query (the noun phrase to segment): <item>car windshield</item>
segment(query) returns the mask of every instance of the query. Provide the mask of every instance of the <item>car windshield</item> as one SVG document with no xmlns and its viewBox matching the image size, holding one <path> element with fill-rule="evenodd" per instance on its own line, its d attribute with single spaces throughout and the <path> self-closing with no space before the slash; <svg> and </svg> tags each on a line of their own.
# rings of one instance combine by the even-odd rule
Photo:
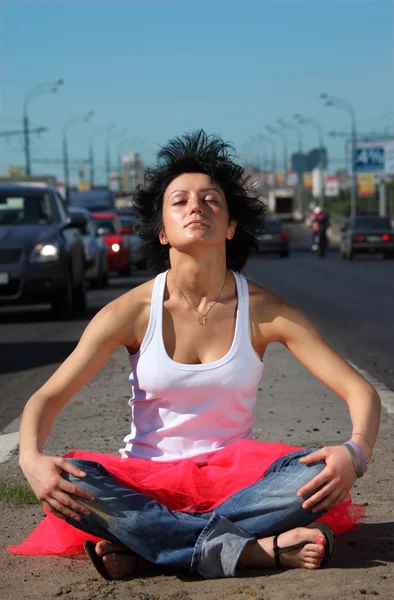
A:
<svg viewBox="0 0 394 600">
<path fill-rule="evenodd" d="M 280 233 L 282 230 L 282 225 L 280 222 L 276 221 L 270 221 L 266 220 L 264 224 L 265 231 L 268 233 Z"/>
<path fill-rule="evenodd" d="M 375 217 L 355 219 L 353 223 L 353 229 L 391 229 L 391 225 L 389 217 L 383 217 L 373 216 Z"/>
<path fill-rule="evenodd" d="M 119 233 L 116 226 L 115 221 L 110 219 L 96 219 L 96 225 L 99 235 L 111 234 L 115 234 Z"/>
<path fill-rule="evenodd" d="M 51 202 L 49 194 L 26 194 L 20 193 L 13 195 L 5 193 L 0 191 L 0 225 L 46 225 L 53 222 L 53 218 Z"/>
<path fill-rule="evenodd" d="M 88 207 L 86 208 L 103 205 L 104 206 L 112 207 L 113 203 L 113 199 L 111 193 L 107 190 L 90 190 L 92 191 L 80 192 L 71 192 L 69 196 L 69 202 L 70 206 L 81 207 Z"/>
</svg>

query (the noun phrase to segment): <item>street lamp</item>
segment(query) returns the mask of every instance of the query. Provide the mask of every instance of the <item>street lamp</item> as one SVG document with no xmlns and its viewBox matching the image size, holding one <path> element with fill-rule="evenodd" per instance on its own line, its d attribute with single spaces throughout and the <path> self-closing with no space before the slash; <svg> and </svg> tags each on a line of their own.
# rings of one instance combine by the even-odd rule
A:
<svg viewBox="0 0 394 600">
<path fill-rule="evenodd" d="M 278 119 L 277 121 L 280 126 L 284 128 L 291 129 L 295 131 L 297 135 L 298 141 L 298 150 L 299 154 L 303 154 L 303 143 L 301 130 L 298 126 L 286 121 L 282 119 Z"/>
<path fill-rule="evenodd" d="M 115 137 L 119 137 L 123 136 L 127 133 L 128 129 L 126 128 L 117 132 L 113 132 L 114 125 L 112 125 L 107 128 L 106 151 L 105 152 L 105 157 L 107 177 L 108 185 L 110 181 L 111 162 L 110 149 L 110 140 Z"/>
<path fill-rule="evenodd" d="M 266 126 L 266 130 L 270 132 L 272 134 L 277 135 L 282 138 L 283 148 L 283 163 L 285 176 L 286 178 L 287 168 L 287 162 L 288 148 L 287 139 L 285 135 L 282 131 L 271 126 Z"/>
<path fill-rule="evenodd" d="M 302 134 L 301 130 L 299 126 L 281 119 L 276 120 L 280 126 L 286 129 L 291 129 L 295 131 L 297 136 L 298 142 L 298 153 L 299 157 L 297 173 L 297 197 L 298 207 L 301 215 L 305 214 L 304 213 L 303 202 L 302 180 L 303 170 L 303 143 Z"/>
<path fill-rule="evenodd" d="M 325 93 L 321 93 L 319 97 L 325 101 L 325 106 L 332 106 L 343 110 L 350 116 L 351 126 L 351 150 L 350 154 L 351 158 L 350 165 L 351 163 L 351 179 L 352 183 L 351 188 L 351 217 L 355 216 L 357 211 L 357 179 L 355 167 L 355 162 L 357 139 L 357 130 L 355 110 L 352 105 L 346 100 Z"/>
<path fill-rule="evenodd" d="M 108 127 L 99 127 L 93 131 L 89 138 L 88 147 L 89 145 L 89 154 L 90 176 L 90 183 L 91 187 L 94 187 L 95 174 L 94 163 L 93 139 L 100 134 L 107 133 L 108 129 L 112 129 L 116 126 L 113 124 Z"/>
<path fill-rule="evenodd" d="M 295 120 L 296 119 L 299 124 L 308 124 L 313 126 L 318 132 L 319 146 L 320 151 L 319 154 L 320 187 L 320 193 L 319 193 L 321 205 L 323 208 L 324 204 L 324 183 L 323 179 L 324 159 L 323 153 L 324 151 L 324 137 L 323 130 L 319 122 L 312 118 L 297 113 L 293 115 Z"/>
<path fill-rule="evenodd" d="M 276 171 L 276 149 L 275 142 L 270 137 L 260 133 L 258 133 L 256 137 L 260 142 L 267 141 L 271 146 L 271 168 L 274 174 Z"/>
<path fill-rule="evenodd" d="M 63 155 L 64 175 L 64 179 L 66 200 L 68 203 L 69 195 L 69 161 L 68 152 L 67 133 L 68 129 L 69 129 L 75 125 L 88 122 L 95 112 L 90 111 L 89 112 L 81 114 L 76 115 L 68 119 L 65 123 L 62 130 Z"/>
<path fill-rule="evenodd" d="M 25 171 L 27 176 L 31 175 L 31 163 L 30 146 L 29 129 L 28 106 L 32 99 L 37 96 L 57 92 L 59 87 L 64 84 L 64 79 L 59 79 L 55 81 L 36 85 L 28 91 L 25 97 L 23 105 L 23 120 L 24 142 L 25 164 Z"/>
</svg>

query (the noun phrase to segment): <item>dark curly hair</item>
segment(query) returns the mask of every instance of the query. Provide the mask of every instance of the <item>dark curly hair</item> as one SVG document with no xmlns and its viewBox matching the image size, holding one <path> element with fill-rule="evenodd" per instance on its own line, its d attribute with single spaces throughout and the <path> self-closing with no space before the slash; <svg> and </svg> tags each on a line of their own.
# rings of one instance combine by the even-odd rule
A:
<svg viewBox="0 0 394 600">
<path fill-rule="evenodd" d="M 202 130 L 171 139 L 157 154 L 157 164 L 145 171 L 144 184 L 138 186 L 133 203 L 138 224 L 137 233 L 145 242 L 144 249 L 148 263 L 157 273 L 169 269 L 169 247 L 160 243 L 158 235 L 162 227 L 162 208 L 164 192 L 173 179 L 184 173 L 203 173 L 209 175 L 224 191 L 230 218 L 238 223 L 232 240 L 226 240 L 226 253 L 227 267 L 238 272 L 243 268 L 251 252 L 257 249 L 257 235 L 262 231 L 265 211 L 265 205 L 251 193 L 250 178 L 246 176 L 243 168 L 234 162 L 235 152 L 233 147 L 215 135 L 208 135 Z"/>
</svg>

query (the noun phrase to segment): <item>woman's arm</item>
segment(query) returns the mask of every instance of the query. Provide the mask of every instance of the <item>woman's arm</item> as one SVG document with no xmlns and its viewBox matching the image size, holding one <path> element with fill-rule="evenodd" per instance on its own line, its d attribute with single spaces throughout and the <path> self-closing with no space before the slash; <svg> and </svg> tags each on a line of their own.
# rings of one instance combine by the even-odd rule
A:
<svg viewBox="0 0 394 600">
<path fill-rule="evenodd" d="M 37 497 L 49 511 L 62 518 L 69 517 L 79 519 L 79 513 L 87 512 L 85 508 L 70 495 L 78 496 L 91 500 L 91 496 L 81 488 L 66 481 L 61 475 L 62 471 L 66 471 L 78 477 L 83 477 L 84 473 L 75 468 L 70 462 L 60 457 L 47 456 L 43 454 L 44 446 L 57 415 L 70 400 L 100 369 L 104 365 L 116 348 L 123 344 L 131 346 L 135 344 L 133 329 L 133 311 L 124 309 L 128 302 L 132 302 L 131 291 L 126 302 L 123 297 L 114 301 L 105 307 L 94 317 L 85 330 L 76 348 L 54 374 L 28 401 L 23 412 L 20 430 L 20 466 Z"/>
<path fill-rule="evenodd" d="M 261 327 L 262 336 L 266 342 L 279 342 L 286 346 L 299 361 L 319 380 L 348 404 L 352 425 L 352 438 L 362 449 L 367 459 L 369 459 L 377 436 L 380 418 L 380 398 L 373 386 L 367 381 L 327 344 L 314 327 L 299 310 L 276 297 L 272 297 L 272 301 L 268 303 L 269 317 Z M 322 460 L 326 461 L 327 467 L 308 484 L 299 490 L 299 496 L 305 496 L 316 488 L 323 487 L 303 504 L 305 508 L 314 506 L 313 510 L 329 509 L 340 503 L 354 483 L 356 476 L 350 454 L 345 446 L 326 447 L 300 460 L 305 464 Z"/>
</svg>

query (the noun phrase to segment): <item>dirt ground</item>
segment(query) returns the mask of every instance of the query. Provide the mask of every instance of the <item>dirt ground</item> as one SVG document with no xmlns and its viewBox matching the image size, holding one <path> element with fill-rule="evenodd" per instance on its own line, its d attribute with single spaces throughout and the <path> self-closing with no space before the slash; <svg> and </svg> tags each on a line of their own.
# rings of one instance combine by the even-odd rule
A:
<svg viewBox="0 0 394 600">
<path fill-rule="evenodd" d="M 366 516 L 362 527 L 337 537 L 335 554 L 328 568 L 316 571 L 298 570 L 250 570 L 233 579 L 206 580 L 183 573 L 167 571 L 141 572 L 135 579 L 125 582 L 107 582 L 99 576 L 84 556 L 71 558 L 18 556 L 7 554 L 7 543 L 19 544 L 45 514 L 39 505 L 16 509 L 0 501 L 0 600 L 46 600 L 62 597 L 72 600 L 243 600 L 291 600 L 295 599 L 346 600 L 378 595 L 382 600 L 394 600 L 394 559 L 393 420 L 383 411 L 380 434 L 367 475 L 358 481 L 352 491 L 354 501 L 365 504 Z M 300 446 L 314 446 L 334 444 L 347 439 L 350 427 L 346 406 L 318 382 L 283 348 L 273 345 L 268 353 L 256 410 L 255 438 L 270 441 L 277 440 Z M 76 448 L 116 453 L 129 429 L 129 415 L 127 401 L 129 397 L 127 357 L 119 350 L 111 359 L 98 376 L 79 393 L 59 417 L 46 448 L 48 454 L 61 454 Z M 0 464 L 0 485 L 24 482 L 15 453 L 8 462 Z"/>
</svg>

